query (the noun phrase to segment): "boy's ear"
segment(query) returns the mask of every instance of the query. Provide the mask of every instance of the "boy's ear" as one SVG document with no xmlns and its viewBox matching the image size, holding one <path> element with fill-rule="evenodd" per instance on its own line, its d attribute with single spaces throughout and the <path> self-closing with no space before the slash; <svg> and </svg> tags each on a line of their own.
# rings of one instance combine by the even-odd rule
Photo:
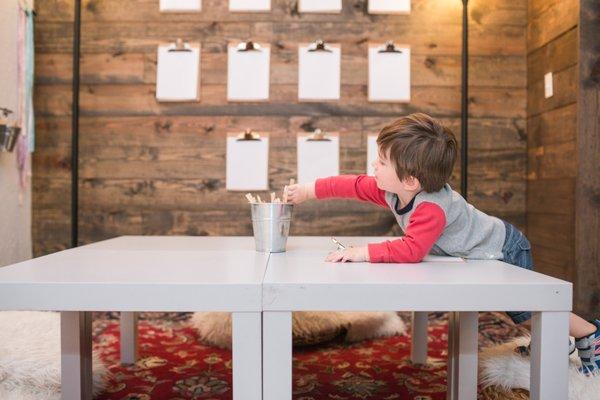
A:
<svg viewBox="0 0 600 400">
<path fill-rule="evenodd" d="M 407 190 L 417 190 L 421 187 L 419 181 L 416 177 L 412 176 L 408 176 L 403 179 L 403 182 Z"/>
</svg>

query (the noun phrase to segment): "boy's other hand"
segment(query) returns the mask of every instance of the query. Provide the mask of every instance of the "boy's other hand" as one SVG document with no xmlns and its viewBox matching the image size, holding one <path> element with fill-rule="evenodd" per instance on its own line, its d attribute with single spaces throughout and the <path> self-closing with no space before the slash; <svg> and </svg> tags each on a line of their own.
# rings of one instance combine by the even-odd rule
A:
<svg viewBox="0 0 600 400">
<path fill-rule="evenodd" d="M 315 197 L 314 182 L 309 184 L 296 184 L 288 186 L 287 190 L 288 202 L 295 204 L 299 204 Z"/>
<path fill-rule="evenodd" d="M 330 262 L 362 262 L 369 261 L 369 255 L 367 246 L 362 246 L 358 247 L 349 247 L 343 250 L 339 250 L 332 252 L 326 257 L 325 261 Z"/>
</svg>

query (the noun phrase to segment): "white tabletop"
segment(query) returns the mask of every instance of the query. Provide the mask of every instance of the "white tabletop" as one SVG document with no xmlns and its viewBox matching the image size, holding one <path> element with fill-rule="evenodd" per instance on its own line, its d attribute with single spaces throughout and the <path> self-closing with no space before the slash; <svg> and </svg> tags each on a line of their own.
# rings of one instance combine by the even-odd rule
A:
<svg viewBox="0 0 600 400">
<path fill-rule="evenodd" d="M 83 246 L 76 248 L 79 250 L 97 250 L 102 249 L 138 251 L 153 250 L 178 251 L 193 251 L 212 250 L 216 251 L 237 250 L 255 251 L 253 236 L 232 236 L 228 237 L 208 236 L 121 236 Z"/>
<path fill-rule="evenodd" d="M 196 238 L 123 237 L 88 246 L 67 250 L 5 267 L 0 268 L 0 309 L 17 310 L 99 311 L 104 310 L 131 311 L 261 311 L 261 286 L 268 260 L 268 255 L 243 248 L 253 245 L 252 238 L 228 239 Z M 228 247 L 232 241 L 240 245 L 241 249 Z"/>
<path fill-rule="evenodd" d="M 433 257 L 431 261 L 414 264 L 329 263 L 324 261 L 327 252 L 336 249 L 327 236 L 306 238 L 291 238 L 287 253 L 271 254 L 263 285 L 263 309 L 272 311 L 319 310 L 355 311 L 378 310 L 451 311 L 571 311 L 572 284 L 498 261 L 474 260 L 463 262 L 442 261 Z M 391 238 L 338 238 L 342 243 L 359 245 Z"/>
</svg>

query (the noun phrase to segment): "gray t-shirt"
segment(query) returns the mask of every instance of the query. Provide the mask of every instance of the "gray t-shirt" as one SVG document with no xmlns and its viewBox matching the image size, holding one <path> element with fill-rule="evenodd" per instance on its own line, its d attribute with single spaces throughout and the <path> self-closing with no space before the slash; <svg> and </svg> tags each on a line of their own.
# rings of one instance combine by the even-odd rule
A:
<svg viewBox="0 0 600 400">
<path fill-rule="evenodd" d="M 474 259 L 503 259 L 502 250 L 505 239 L 506 229 L 503 222 L 498 218 L 485 214 L 471 205 L 459 194 L 452 189 L 448 183 L 439 191 L 433 193 L 421 192 L 413 199 L 412 204 L 401 210 L 397 210 L 398 198 L 396 194 L 386 191 L 385 199 L 403 231 L 405 231 L 414 210 L 423 202 L 433 203 L 439 206 L 445 214 L 446 224 L 442 234 L 429 252 L 436 255 L 446 255 Z"/>
</svg>

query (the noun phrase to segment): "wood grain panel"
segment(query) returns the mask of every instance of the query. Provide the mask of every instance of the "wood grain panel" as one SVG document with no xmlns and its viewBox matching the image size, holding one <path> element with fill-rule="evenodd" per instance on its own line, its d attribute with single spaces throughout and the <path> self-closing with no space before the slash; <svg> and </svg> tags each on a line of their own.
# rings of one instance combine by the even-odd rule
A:
<svg viewBox="0 0 600 400">
<path fill-rule="evenodd" d="M 410 16 L 375 16 L 366 14 L 366 0 L 345 1 L 340 15 L 300 15 L 295 0 L 274 0 L 272 13 L 250 15 L 225 12 L 226 1 L 205 0 L 202 14 L 159 14 L 157 0 L 84 0 L 82 30 L 80 149 L 80 232 L 82 244 L 122 234 L 248 235 L 251 231 L 247 205 L 240 194 L 225 191 L 225 135 L 250 127 L 271 133 L 270 187 L 277 191 L 296 173 L 295 134 L 320 128 L 341 133 L 341 173 L 363 173 L 366 168 L 366 137 L 405 113 L 423 111 L 440 118 L 458 134 L 460 129 L 461 2 L 413 0 Z M 527 75 L 526 52 L 527 1 L 473 0 L 468 4 L 471 23 L 470 72 L 470 199 L 478 208 L 525 228 L 525 202 Z M 36 36 L 36 85 L 37 147 L 33 162 L 34 239 L 36 256 L 68 247 L 69 235 L 72 0 L 49 0 L 39 3 Z M 310 203 L 296 209 L 292 234 L 399 235 L 400 231 L 390 213 L 367 204 L 334 201 Z M 202 42 L 202 97 L 199 103 L 158 104 L 155 99 L 156 45 L 177 37 Z M 271 100 L 267 103 L 227 103 L 226 98 L 226 43 L 248 38 L 272 43 Z M 369 42 L 389 40 L 411 44 L 413 99 L 409 104 L 380 104 L 367 102 L 367 50 Z M 342 44 L 342 99 L 338 102 L 300 103 L 297 99 L 297 43 L 321 38 Z M 450 182 L 458 186 L 458 166 Z"/>
</svg>

